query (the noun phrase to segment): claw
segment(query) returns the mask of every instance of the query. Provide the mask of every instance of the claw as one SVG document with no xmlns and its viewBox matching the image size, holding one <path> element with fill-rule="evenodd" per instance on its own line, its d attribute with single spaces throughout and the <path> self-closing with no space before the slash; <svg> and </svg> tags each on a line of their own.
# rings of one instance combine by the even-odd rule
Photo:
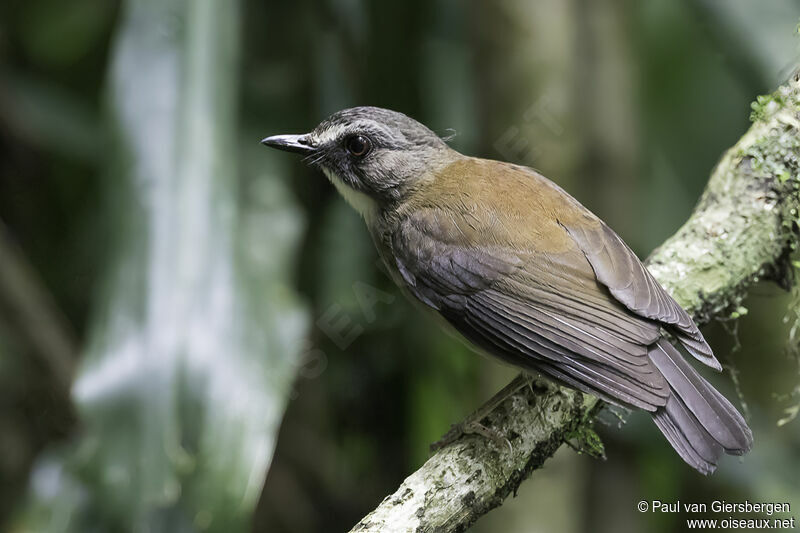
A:
<svg viewBox="0 0 800 533">
<path fill-rule="evenodd" d="M 450 430 L 440 439 L 430 445 L 430 451 L 435 452 L 443 448 L 461 438 L 462 436 L 470 434 L 477 434 L 493 442 L 499 447 L 508 446 L 509 453 L 513 453 L 513 446 L 510 440 L 496 431 L 487 427 L 476 421 L 467 421 L 469 422 L 452 425 Z"/>
</svg>

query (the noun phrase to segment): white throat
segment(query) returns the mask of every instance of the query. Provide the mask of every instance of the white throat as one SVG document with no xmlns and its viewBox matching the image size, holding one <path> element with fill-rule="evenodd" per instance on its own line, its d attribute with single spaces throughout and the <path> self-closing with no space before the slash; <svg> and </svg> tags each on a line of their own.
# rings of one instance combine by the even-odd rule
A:
<svg viewBox="0 0 800 533">
<path fill-rule="evenodd" d="M 327 169 L 323 168 L 323 172 L 350 206 L 356 210 L 365 220 L 368 224 L 374 218 L 377 212 L 377 203 L 366 194 L 355 190 L 347 185 L 337 176 L 332 172 Z"/>
</svg>

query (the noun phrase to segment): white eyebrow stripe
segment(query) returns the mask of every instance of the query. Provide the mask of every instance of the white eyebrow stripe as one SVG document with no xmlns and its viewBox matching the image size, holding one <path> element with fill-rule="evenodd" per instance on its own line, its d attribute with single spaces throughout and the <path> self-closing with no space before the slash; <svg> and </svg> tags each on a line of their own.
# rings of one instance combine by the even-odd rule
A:
<svg viewBox="0 0 800 533">
<path fill-rule="evenodd" d="M 337 140 L 344 134 L 348 132 L 355 133 L 365 131 L 367 135 L 371 135 L 379 139 L 391 139 L 392 133 L 383 126 L 367 120 L 360 120 L 346 124 L 340 123 L 332 125 L 320 132 L 320 134 L 313 137 L 314 142 L 320 145 L 324 145 Z M 400 137 L 404 139 L 401 133 Z"/>
<path fill-rule="evenodd" d="M 317 137 L 316 141 L 320 144 L 326 144 L 335 140 L 338 139 L 340 135 L 346 131 L 348 127 L 344 125 L 335 125 L 323 131 L 321 136 Z"/>
</svg>

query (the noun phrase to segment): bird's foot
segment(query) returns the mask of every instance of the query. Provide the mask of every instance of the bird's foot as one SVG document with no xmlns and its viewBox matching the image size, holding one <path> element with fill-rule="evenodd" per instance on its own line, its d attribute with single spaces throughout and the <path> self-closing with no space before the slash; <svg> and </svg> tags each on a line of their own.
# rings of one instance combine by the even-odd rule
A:
<svg viewBox="0 0 800 533">
<path fill-rule="evenodd" d="M 490 413 L 507 399 L 524 387 L 530 387 L 533 391 L 532 378 L 525 374 L 520 374 L 518 377 L 468 417 L 465 421 L 452 425 L 449 431 L 439 440 L 431 444 L 430 448 L 431 452 L 435 452 L 459 439 L 464 435 L 477 434 L 486 438 L 503 448 L 507 447 L 513 453 L 513 447 L 510 440 L 491 427 L 486 426 L 483 422 Z"/>
<path fill-rule="evenodd" d="M 479 420 L 471 419 L 460 423 L 452 425 L 449 431 L 440 439 L 430 445 L 431 452 L 435 452 L 458 440 L 464 435 L 477 434 L 495 443 L 498 447 L 507 448 L 513 453 L 513 447 L 509 439 L 502 435 L 497 431 L 484 425 Z"/>
</svg>

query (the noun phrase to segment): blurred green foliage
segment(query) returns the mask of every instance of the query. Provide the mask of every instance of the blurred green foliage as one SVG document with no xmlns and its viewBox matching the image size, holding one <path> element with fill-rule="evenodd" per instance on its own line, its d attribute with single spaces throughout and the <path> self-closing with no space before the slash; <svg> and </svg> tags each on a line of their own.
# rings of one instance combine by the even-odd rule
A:
<svg viewBox="0 0 800 533">
<path fill-rule="evenodd" d="M 797 65 L 800 7 L 796 0 L 558 0 L 489 2 L 325 0 L 316 2 L 100 1 L 11 0 L 0 5 L 0 221 L 72 330 L 79 373 L 70 399 L 22 327 L 12 305 L 0 299 L 0 522 L 36 530 L 243 530 L 282 532 L 347 530 L 427 458 L 427 446 L 503 384 L 513 371 L 474 355 L 417 313 L 382 273 L 363 225 L 320 176 L 287 155 L 264 151 L 257 141 L 267 134 L 306 131 L 334 110 L 363 103 L 401 110 L 426 123 L 463 152 L 535 166 L 601 215 L 643 256 L 685 221 L 717 158 L 746 130 L 751 101 L 774 88 Z M 719 356 L 736 370 L 755 432 L 755 450 L 740 463 L 728 461 L 713 478 L 701 478 L 684 467 L 646 419 L 636 416 L 619 432 L 613 419 L 599 428 L 610 459 L 601 462 L 563 450 L 501 509 L 480 520 L 474 531 L 669 531 L 682 529 L 684 515 L 639 515 L 634 506 L 641 499 L 788 501 L 799 510 L 800 431 L 797 420 L 778 427 L 785 409 L 797 404 L 798 362 L 786 349 L 789 326 L 783 317 L 797 310 L 796 299 L 764 284 L 746 301 L 747 316 L 704 329 Z M 730 397 L 737 396 L 728 374 L 711 378 Z M 123 376 L 98 389 L 104 367 Z M 288 402 L 268 475 L 267 471 L 281 413 Z"/>
</svg>

